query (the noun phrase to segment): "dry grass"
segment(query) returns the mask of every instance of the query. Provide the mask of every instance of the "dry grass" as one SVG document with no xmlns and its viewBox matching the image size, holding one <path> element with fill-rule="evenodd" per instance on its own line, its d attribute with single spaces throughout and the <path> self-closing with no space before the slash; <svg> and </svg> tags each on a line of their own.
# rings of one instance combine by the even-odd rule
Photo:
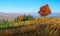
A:
<svg viewBox="0 0 60 36">
<path fill-rule="evenodd" d="M 38 19 L 29 21 L 19 22 L 18 22 L 12 26 L 17 26 L 15 28 L 5 29 L 0 31 L 0 36 L 6 35 L 7 36 L 60 36 L 60 18 L 40 18 Z M 20 27 L 17 27 L 18 26 Z"/>
</svg>

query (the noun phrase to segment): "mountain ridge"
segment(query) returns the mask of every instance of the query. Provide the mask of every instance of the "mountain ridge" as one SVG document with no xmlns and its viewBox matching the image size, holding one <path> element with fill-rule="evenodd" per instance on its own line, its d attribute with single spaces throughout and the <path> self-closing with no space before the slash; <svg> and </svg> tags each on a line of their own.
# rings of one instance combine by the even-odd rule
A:
<svg viewBox="0 0 60 36">
<path fill-rule="evenodd" d="M 22 15 L 24 14 L 18 13 L 6 13 L 0 12 L 0 20 L 8 20 L 6 19 L 11 20 L 12 20 L 18 16 Z M 53 18 L 57 17 L 60 17 L 60 13 L 53 13 L 47 17 L 55 17 Z M 36 18 L 40 18 L 41 16 L 37 13 L 33 13 L 29 14 Z"/>
</svg>

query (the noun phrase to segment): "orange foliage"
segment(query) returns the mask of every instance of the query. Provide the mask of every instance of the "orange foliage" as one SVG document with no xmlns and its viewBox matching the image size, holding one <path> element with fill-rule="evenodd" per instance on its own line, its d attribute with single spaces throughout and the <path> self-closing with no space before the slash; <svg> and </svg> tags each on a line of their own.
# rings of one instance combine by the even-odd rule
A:
<svg viewBox="0 0 60 36">
<path fill-rule="evenodd" d="M 24 16 L 22 15 L 20 16 L 19 17 L 19 18 L 21 22 L 24 18 Z"/>
<path fill-rule="evenodd" d="M 47 3 L 46 5 L 41 7 L 38 13 L 42 16 L 47 16 L 52 13 L 51 12 L 51 11 Z"/>
</svg>

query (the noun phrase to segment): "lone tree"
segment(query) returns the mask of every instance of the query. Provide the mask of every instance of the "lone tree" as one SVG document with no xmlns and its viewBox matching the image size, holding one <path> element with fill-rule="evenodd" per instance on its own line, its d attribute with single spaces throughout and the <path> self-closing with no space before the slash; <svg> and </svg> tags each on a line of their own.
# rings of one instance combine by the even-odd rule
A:
<svg viewBox="0 0 60 36">
<path fill-rule="evenodd" d="M 38 11 L 39 15 L 46 17 L 47 16 L 51 14 L 52 14 L 52 13 L 48 5 L 48 4 L 45 5 L 39 8 L 41 9 Z"/>
</svg>

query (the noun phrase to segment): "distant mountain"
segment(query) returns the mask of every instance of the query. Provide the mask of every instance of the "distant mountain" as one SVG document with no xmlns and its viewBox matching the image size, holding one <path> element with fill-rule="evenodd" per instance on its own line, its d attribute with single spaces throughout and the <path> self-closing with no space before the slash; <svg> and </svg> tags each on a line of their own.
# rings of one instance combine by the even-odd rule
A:
<svg viewBox="0 0 60 36">
<path fill-rule="evenodd" d="M 6 13 L 0 12 L 0 20 L 8 20 L 6 19 L 11 20 L 12 20 L 16 17 L 20 15 L 21 14 L 10 13 Z"/>
<path fill-rule="evenodd" d="M 52 13 L 52 14 L 47 17 L 59 18 L 60 18 L 60 13 Z"/>
<path fill-rule="evenodd" d="M 8 20 L 6 19 L 11 20 L 12 20 L 16 17 L 20 15 L 24 15 L 20 13 L 6 13 L 0 12 L 0 20 Z M 53 13 L 47 17 L 52 17 L 57 18 L 55 17 L 60 17 L 60 13 Z M 40 18 L 41 16 L 37 13 L 33 13 L 29 14 L 36 18 Z"/>
<path fill-rule="evenodd" d="M 60 13 L 53 13 L 50 15 L 46 17 L 48 17 L 59 18 L 60 18 Z M 41 16 L 37 13 L 33 14 L 30 14 L 36 18 L 40 18 Z"/>
</svg>

